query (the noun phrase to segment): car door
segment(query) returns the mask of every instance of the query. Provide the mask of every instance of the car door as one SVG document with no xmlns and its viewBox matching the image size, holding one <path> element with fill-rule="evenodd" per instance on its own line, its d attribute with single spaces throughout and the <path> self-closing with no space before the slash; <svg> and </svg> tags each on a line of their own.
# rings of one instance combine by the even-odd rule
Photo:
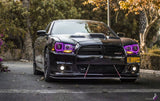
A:
<svg viewBox="0 0 160 101">
<path fill-rule="evenodd" d="M 38 69 L 43 69 L 44 67 L 44 53 L 48 38 L 48 35 L 47 34 L 49 34 L 49 30 L 51 26 L 51 22 L 50 25 L 49 23 L 46 29 L 46 34 L 45 36 L 38 36 L 38 37 L 35 42 L 35 60 L 38 67 L 41 67 Z"/>
</svg>

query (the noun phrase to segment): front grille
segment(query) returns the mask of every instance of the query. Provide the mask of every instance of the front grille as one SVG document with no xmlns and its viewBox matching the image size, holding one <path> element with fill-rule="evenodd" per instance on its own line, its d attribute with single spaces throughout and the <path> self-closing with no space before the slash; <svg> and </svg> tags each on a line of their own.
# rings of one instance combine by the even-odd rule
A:
<svg viewBox="0 0 160 101">
<path fill-rule="evenodd" d="M 107 56 L 120 56 L 124 55 L 124 51 L 122 47 L 118 46 L 104 46 L 104 55 Z"/>
<path fill-rule="evenodd" d="M 94 45 L 90 46 L 92 45 L 88 46 L 83 46 L 79 49 L 78 54 L 79 55 L 97 55 L 112 56 L 120 56 L 124 55 L 124 51 L 122 47 L 118 46 L 108 46 Z"/>
<path fill-rule="evenodd" d="M 113 65 L 90 65 L 90 67 L 88 71 L 88 73 L 97 73 L 110 74 L 116 74 L 117 73 Z M 79 72 L 84 73 L 85 73 L 88 67 L 88 65 L 84 65 L 86 64 L 82 65 L 77 65 L 77 69 L 78 67 Z M 120 74 L 123 70 L 124 70 L 125 66 L 121 65 L 116 65 L 116 67 Z"/>
<path fill-rule="evenodd" d="M 102 55 L 103 54 L 102 47 L 99 45 L 91 45 L 93 46 L 89 45 L 91 46 L 84 46 L 79 49 L 78 54 L 81 55 Z"/>
</svg>

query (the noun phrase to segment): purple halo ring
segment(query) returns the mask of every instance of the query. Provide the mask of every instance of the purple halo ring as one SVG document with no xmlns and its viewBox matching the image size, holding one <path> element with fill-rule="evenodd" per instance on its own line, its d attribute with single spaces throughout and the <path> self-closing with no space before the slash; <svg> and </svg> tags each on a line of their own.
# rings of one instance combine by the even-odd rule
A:
<svg viewBox="0 0 160 101">
<path fill-rule="evenodd" d="M 58 42 L 56 43 L 55 44 L 55 50 L 58 51 L 63 51 L 64 49 L 63 50 L 64 46 L 63 48 L 64 44 L 59 42 Z M 61 49 L 56 48 L 58 47 L 56 46 L 61 45 Z"/>
<path fill-rule="evenodd" d="M 64 50 L 73 50 L 73 45 L 69 44 L 64 44 Z M 69 48 L 68 49 L 66 48 L 68 45 Z"/>
<path fill-rule="evenodd" d="M 74 46 L 71 44 L 67 44 L 60 42 L 56 42 L 54 48 L 56 52 L 64 52 L 62 51 L 67 50 L 74 51 Z M 58 45 L 60 45 L 59 49 L 58 46 Z"/>
<path fill-rule="evenodd" d="M 139 53 L 139 45 L 138 44 L 127 45 L 127 46 L 124 46 L 124 48 L 126 51 L 130 51 L 133 52 L 133 54 L 138 54 Z M 135 50 L 133 50 L 133 47 L 135 47 L 136 46 L 137 48 L 136 52 Z M 127 50 L 128 47 L 130 47 L 130 50 Z M 132 54 L 131 55 L 132 55 Z"/>
</svg>

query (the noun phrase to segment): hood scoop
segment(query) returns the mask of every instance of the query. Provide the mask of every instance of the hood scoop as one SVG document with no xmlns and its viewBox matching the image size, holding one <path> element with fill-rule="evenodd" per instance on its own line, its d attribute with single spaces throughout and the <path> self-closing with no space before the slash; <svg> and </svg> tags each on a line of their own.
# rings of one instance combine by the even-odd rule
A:
<svg viewBox="0 0 160 101">
<path fill-rule="evenodd" d="M 106 36 L 104 34 L 100 33 L 92 33 L 94 34 L 90 34 L 91 39 L 92 38 L 95 38 L 106 39 Z"/>
<path fill-rule="evenodd" d="M 85 38 L 87 37 L 83 36 L 71 35 L 70 38 Z"/>
</svg>

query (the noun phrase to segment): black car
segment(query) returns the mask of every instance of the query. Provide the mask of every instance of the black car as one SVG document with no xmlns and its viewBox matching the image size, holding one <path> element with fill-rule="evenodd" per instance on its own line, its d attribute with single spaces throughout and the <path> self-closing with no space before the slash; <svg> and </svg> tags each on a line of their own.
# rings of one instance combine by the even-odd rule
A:
<svg viewBox="0 0 160 101">
<path fill-rule="evenodd" d="M 139 75 L 140 62 L 139 47 L 137 42 L 129 38 L 121 38 L 110 28 L 106 24 L 102 22 L 89 20 L 76 20 L 73 19 L 69 20 L 57 20 L 49 23 L 46 29 L 37 31 L 37 35 L 39 36 L 36 40 L 34 44 L 33 69 L 35 75 L 39 74 L 44 71 L 44 76 L 46 81 L 50 81 L 52 79 L 99 79 L 116 78 L 120 78 L 121 81 L 135 81 Z"/>
</svg>

